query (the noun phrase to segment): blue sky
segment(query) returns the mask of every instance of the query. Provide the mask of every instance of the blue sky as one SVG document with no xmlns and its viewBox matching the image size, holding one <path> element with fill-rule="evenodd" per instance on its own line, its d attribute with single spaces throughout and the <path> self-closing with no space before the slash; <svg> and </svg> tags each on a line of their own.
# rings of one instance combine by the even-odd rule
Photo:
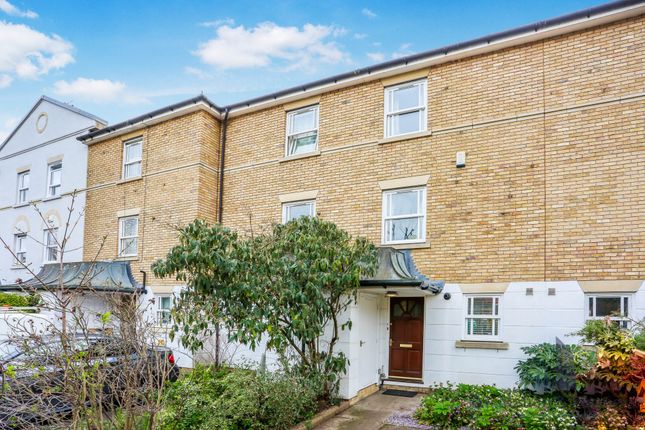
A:
<svg viewBox="0 0 645 430">
<path fill-rule="evenodd" d="M 600 4 L 603 0 L 517 0 L 376 2 L 330 1 L 168 1 L 132 0 L 126 1 L 0 0 L 0 142 L 42 94 L 73 104 L 114 123 L 203 92 L 217 104 L 227 104 L 367 65 L 469 39 Z"/>
</svg>

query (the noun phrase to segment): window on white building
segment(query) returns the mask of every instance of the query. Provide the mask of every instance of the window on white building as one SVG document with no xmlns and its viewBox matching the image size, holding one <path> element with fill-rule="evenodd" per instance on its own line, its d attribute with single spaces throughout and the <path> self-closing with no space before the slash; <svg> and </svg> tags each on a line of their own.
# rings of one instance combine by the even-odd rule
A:
<svg viewBox="0 0 645 430">
<path fill-rule="evenodd" d="M 316 151 L 318 140 L 319 106 L 315 105 L 291 111 L 287 113 L 287 129 L 286 156 L 290 156 L 312 152 Z"/>
<path fill-rule="evenodd" d="M 142 148 L 142 138 L 137 138 L 124 142 L 123 169 L 123 179 L 137 178 L 141 176 Z"/>
<path fill-rule="evenodd" d="M 623 328 L 628 328 L 630 322 L 629 318 L 630 314 L 630 296 L 617 294 L 600 294 L 596 295 L 587 295 L 587 319 L 601 319 L 608 318 Z"/>
<path fill-rule="evenodd" d="M 172 296 L 157 296 L 157 323 L 160 325 L 167 325 L 171 323 L 171 311 L 173 303 L 172 302 Z"/>
<path fill-rule="evenodd" d="M 138 247 L 138 223 L 139 221 L 138 216 L 130 216 L 119 218 L 119 250 L 118 257 L 129 257 L 137 255 Z"/>
<path fill-rule="evenodd" d="M 62 178 L 62 162 L 61 161 L 50 164 L 48 167 L 48 175 L 47 184 L 48 182 L 47 191 L 47 197 L 54 197 L 60 195 Z"/>
<path fill-rule="evenodd" d="M 472 340 L 499 340 L 500 336 L 501 309 L 500 308 L 501 296 L 497 295 L 474 295 L 470 296 L 466 296 L 465 338 Z"/>
<path fill-rule="evenodd" d="M 307 201 L 303 201 L 287 203 L 284 203 L 282 207 L 283 213 L 283 223 L 286 223 L 292 220 L 299 218 L 303 216 L 315 217 L 315 200 L 309 200 Z"/>
<path fill-rule="evenodd" d="M 28 195 L 30 184 L 30 171 L 29 170 L 18 173 L 17 182 L 17 192 L 16 203 L 19 204 L 28 203 Z"/>
<path fill-rule="evenodd" d="M 412 133 L 425 131 L 427 127 L 427 79 L 411 82 L 385 88 L 385 138 Z"/>
<path fill-rule="evenodd" d="M 27 260 L 26 249 L 27 233 L 18 233 L 14 235 L 14 252 L 16 259 L 15 264 L 18 265 L 25 264 Z"/>
<path fill-rule="evenodd" d="M 44 232 L 44 263 L 50 263 L 57 262 L 59 258 L 59 247 L 57 239 L 58 232 L 58 228 L 54 227 L 53 228 L 45 229 Z"/>
<path fill-rule="evenodd" d="M 382 213 L 382 243 L 386 244 L 409 243 L 421 242 L 425 241 L 426 207 L 426 187 L 392 190 L 383 192 Z"/>
</svg>

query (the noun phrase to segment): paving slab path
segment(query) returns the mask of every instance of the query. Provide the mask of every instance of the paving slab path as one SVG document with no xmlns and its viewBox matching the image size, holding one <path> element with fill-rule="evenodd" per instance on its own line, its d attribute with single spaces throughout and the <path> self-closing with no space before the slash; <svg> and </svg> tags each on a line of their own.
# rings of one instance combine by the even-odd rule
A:
<svg viewBox="0 0 645 430">
<path fill-rule="evenodd" d="M 422 428 L 398 422 L 406 420 L 396 420 L 396 423 L 389 423 L 391 417 L 404 416 L 413 413 L 419 405 L 423 397 L 421 393 L 412 398 L 384 395 L 380 391 L 362 400 L 338 415 L 314 428 L 317 430 L 402 430 L 417 429 Z"/>
</svg>

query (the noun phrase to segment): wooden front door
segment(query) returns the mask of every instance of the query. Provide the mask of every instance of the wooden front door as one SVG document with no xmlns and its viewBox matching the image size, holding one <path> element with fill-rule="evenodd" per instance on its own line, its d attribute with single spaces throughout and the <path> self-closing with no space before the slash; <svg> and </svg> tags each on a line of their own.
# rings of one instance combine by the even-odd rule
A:
<svg viewBox="0 0 645 430">
<path fill-rule="evenodd" d="M 423 346 L 424 306 L 424 299 L 420 297 L 413 297 L 409 298 L 391 298 L 390 307 L 390 343 L 389 366 L 389 376 L 394 377 L 413 378 L 418 379 L 422 378 Z"/>
</svg>

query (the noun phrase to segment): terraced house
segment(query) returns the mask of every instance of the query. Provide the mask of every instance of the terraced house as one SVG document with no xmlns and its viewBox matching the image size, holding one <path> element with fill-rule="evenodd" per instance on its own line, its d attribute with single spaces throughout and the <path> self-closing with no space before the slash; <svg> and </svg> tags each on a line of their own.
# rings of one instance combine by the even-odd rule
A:
<svg viewBox="0 0 645 430">
<path fill-rule="evenodd" d="M 198 217 L 243 231 L 305 215 L 322 217 L 381 246 L 379 273 L 363 282 L 358 302 L 350 311 L 355 327 L 344 335 L 342 347 L 352 362 L 340 390 L 347 399 L 383 381 L 390 385 L 415 386 L 447 381 L 511 386 L 517 381 L 513 368 L 527 344 L 554 341 L 581 327 L 586 319 L 610 316 L 623 325 L 645 317 L 645 223 L 643 216 L 645 165 L 645 2 L 621 1 L 362 69 L 221 108 L 202 96 L 79 137 L 88 147 L 88 185 L 84 251 L 87 259 L 97 253 L 98 238 L 108 237 L 101 258 L 130 260 L 138 277 L 158 297 L 160 324 L 180 285 L 152 278 L 149 266 L 175 243 L 175 228 Z"/>
</svg>

